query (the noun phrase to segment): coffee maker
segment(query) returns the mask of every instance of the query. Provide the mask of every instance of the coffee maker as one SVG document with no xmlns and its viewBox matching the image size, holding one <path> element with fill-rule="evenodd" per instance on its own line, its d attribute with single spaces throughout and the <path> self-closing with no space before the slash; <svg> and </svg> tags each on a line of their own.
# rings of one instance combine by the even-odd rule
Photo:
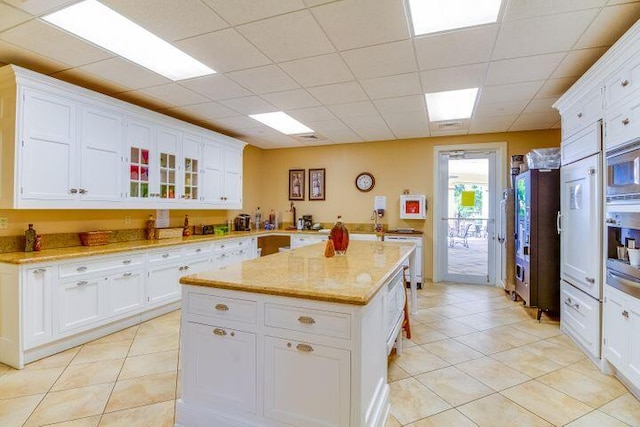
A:
<svg viewBox="0 0 640 427">
<path fill-rule="evenodd" d="M 313 224 L 312 215 L 304 215 L 302 216 L 303 220 L 303 229 L 306 230 L 311 230 Z"/>
<path fill-rule="evenodd" d="M 234 231 L 250 231 L 250 220 L 251 216 L 247 214 L 239 214 L 234 220 Z"/>
</svg>

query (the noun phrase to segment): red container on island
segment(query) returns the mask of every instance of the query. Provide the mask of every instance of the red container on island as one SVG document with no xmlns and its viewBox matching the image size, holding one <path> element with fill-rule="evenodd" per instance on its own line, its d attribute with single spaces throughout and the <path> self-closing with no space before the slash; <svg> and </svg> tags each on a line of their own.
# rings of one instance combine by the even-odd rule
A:
<svg viewBox="0 0 640 427">
<path fill-rule="evenodd" d="M 342 221 L 341 216 L 338 216 L 336 223 L 331 230 L 330 235 L 333 242 L 334 247 L 336 255 L 341 255 L 345 254 L 347 249 L 349 245 L 349 233 L 347 229 L 344 225 Z"/>
</svg>

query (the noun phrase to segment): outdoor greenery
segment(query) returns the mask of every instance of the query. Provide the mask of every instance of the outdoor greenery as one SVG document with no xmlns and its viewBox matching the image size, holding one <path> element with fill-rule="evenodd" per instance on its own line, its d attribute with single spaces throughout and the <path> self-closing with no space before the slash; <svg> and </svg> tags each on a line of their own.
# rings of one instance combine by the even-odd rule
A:
<svg viewBox="0 0 640 427">
<path fill-rule="evenodd" d="M 454 184 L 454 201 L 458 211 L 457 213 L 459 218 L 467 218 L 473 215 L 478 215 L 482 213 L 483 193 L 482 188 L 474 184 L 468 186 L 464 184 Z M 471 207 L 461 206 L 462 192 L 465 191 L 475 191 L 475 206 Z"/>
</svg>

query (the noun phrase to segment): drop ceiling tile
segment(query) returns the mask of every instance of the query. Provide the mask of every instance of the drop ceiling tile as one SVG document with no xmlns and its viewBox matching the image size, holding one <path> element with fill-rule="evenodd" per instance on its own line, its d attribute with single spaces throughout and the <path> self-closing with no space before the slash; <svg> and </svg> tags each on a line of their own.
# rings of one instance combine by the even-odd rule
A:
<svg viewBox="0 0 640 427">
<path fill-rule="evenodd" d="M 8 64 L 13 64 L 44 74 L 49 74 L 66 69 L 68 69 L 69 66 L 33 52 L 26 50 L 0 40 L 0 60 Z"/>
<path fill-rule="evenodd" d="M 547 129 L 552 127 L 559 119 L 560 117 L 557 111 L 554 113 L 541 113 L 521 114 L 514 122 L 509 129 L 509 131 L 518 131 L 540 129 Z"/>
<path fill-rule="evenodd" d="M 312 95 L 325 105 L 353 102 L 367 100 L 367 96 L 357 82 L 347 82 L 345 83 L 341 83 L 329 85 L 314 87 L 308 89 Z"/>
<path fill-rule="evenodd" d="M 249 117 L 245 116 L 239 116 L 237 117 L 223 118 L 212 120 L 214 124 L 233 130 L 240 131 L 255 128 L 263 128 L 264 126 L 259 122 Z"/>
<path fill-rule="evenodd" d="M 301 108 L 317 106 L 321 104 L 304 89 L 296 89 L 287 91 L 273 93 L 262 95 L 263 98 L 275 106 L 282 110 L 298 109 Z"/>
<path fill-rule="evenodd" d="M 334 119 L 322 120 L 315 120 L 307 122 L 307 125 L 315 131 L 324 134 L 327 132 L 336 131 L 344 131 L 351 130 L 348 126 L 338 119 L 332 118 Z"/>
<path fill-rule="evenodd" d="M 239 85 L 225 76 L 220 74 L 215 74 L 197 78 L 180 81 L 179 84 L 203 95 L 212 100 L 218 101 L 220 100 L 243 97 L 252 95 L 252 93 L 248 90 Z"/>
<path fill-rule="evenodd" d="M 400 97 L 376 100 L 373 101 L 379 111 L 383 116 L 389 114 L 411 112 L 421 112 L 426 113 L 426 108 L 424 95 L 419 95 L 417 96 L 412 96 Z"/>
<path fill-rule="evenodd" d="M 415 111 L 408 113 L 394 113 L 384 114 L 383 118 L 387 124 L 392 130 L 401 128 L 412 129 L 428 129 L 428 119 L 426 111 Z"/>
<path fill-rule="evenodd" d="M 375 113 L 370 115 L 363 116 L 359 116 L 347 117 L 341 119 L 345 124 L 358 133 L 362 136 L 360 133 L 361 130 L 373 130 L 377 131 L 384 130 L 389 130 L 385 122 L 379 114 Z"/>
<path fill-rule="evenodd" d="M 335 120 L 335 116 L 325 107 L 312 107 L 310 108 L 305 108 L 287 111 L 287 115 L 288 114 L 300 121 L 304 123 L 310 123 L 316 121 L 320 121 Z"/>
<path fill-rule="evenodd" d="M 585 9 L 598 8 L 604 6 L 607 0 L 522 0 L 518 1 L 509 1 L 504 16 L 504 21 L 509 21 L 519 19 L 523 19 L 540 16 L 556 14 L 575 11 Z"/>
<path fill-rule="evenodd" d="M 479 99 L 479 103 L 500 103 L 516 101 L 528 100 L 532 99 L 541 88 L 545 82 L 543 81 L 536 81 L 532 82 L 519 83 L 495 86 L 486 86 L 481 89 Z"/>
<path fill-rule="evenodd" d="M 212 8 L 226 20 L 233 25 L 237 25 L 249 22 L 263 19 L 297 10 L 303 9 L 305 5 L 299 0 L 235 0 L 231 1 L 227 0 L 203 0 Z"/>
<path fill-rule="evenodd" d="M 226 29 L 182 40 L 175 43 L 176 46 L 211 67 L 218 72 L 227 72 L 241 69 L 266 65 L 272 62 L 266 56 L 250 43 L 234 29 Z"/>
<path fill-rule="evenodd" d="M 605 7 L 597 16 L 593 22 L 578 41 L 574 47 L 576 49 L 580 49 L 592 47 L 608 47 L 618 40 L 623 33 L 640 18 L 640 2 L 630 3 Z"/>
<path fill-rule="evenodd" d="M 327 107 L 332 111 L 334 115 L 340 119 L 344 119 L 352 117 L 365 116 L 369 116 L 378 114 L 378 113 L 374 105 L 369 101 L 360 101 L 360 102 L 341 104 L 331 106 Z"/>
<path fill-rule="evenodd" d="M 52 75 L 50 76 L 77 86 L 83 87 L 96 92 L 111 95 L 117 93 L 128 91 L 128 88 L 113 82 L 103 79 L 98 76 L 78 68 L 73 68 L 50 74 Z"/>
<path fill-rule="evenodd" d="M 454 67 L 423 71 L 420 74 L 422 82 L 422 88 L 425 93 L 432 92 L 480 87 L 484 81 L 488 63 L 483 63 Z"/>
<path fill-rule="evenodd" d="M 307 7 L 313 7 L 318 6 L 323 4 L 328 3 L 335 1 L 336 0 L 303 0 Z"/>
<path fill-rule="evenodd" d="M 321 134 L 331 141 L 335 143 L 348 143 L 363 142 L 363 139 L 357 134 L 347 127 L 346 129 L 336 130 L 331 130 L 325 131 Z"/>
<path fill-rule="evenodd" d="M 342 52 L 342 56 L 355 75 L 361 79 L 372 78 L 412 72 L 417 70 L 417 66 L 413 46 L 411 40 L 404 40 L 396 42 L 387 43 L 380 45 L 356 49 Z"/>
<path fill-rule="evenodd" d="M 396 0 L 345 0 L 327 4 L 311 9 L 313 14 L 338 50 L 345 50 L 408 39 L 410 36 L 403 2 Z"/>
<path fill-rule="evenodd" d="M 119 84 L 129 90 L 162 85 L 172 83 L 170 80 L 154 72 L 119 57 L 112 58 L 78 67 L 79 69 Z"/>
<path fill-rule="evenodd" d="M 5 2 L 13 5 L 33 15 L 39 15 L 45 12 L 52 11 L 55 9 L 61 8 L 66 5 L 77 2 L 77 0 L 4 0 Z"/>
<path fill-rule="evenodd" d="M 433 137 L 443 137 L 448 136 L 465 135 L 469 133 L 468 127 L 463 127 L 462 129 L 450 130 L 437 130 L 431 129 L 429 134 Z"/>
<path fill-rule="evenodd" d="M 552 54 L 540 55 L 522 58 L 494 61 L 490 63 L 485 83 L 488 85 L 494 85 L 547 79 L 565 57 L 566 53 L 562 52 Z"/>
<path fill-rule="evenodd" d="M 27 49 L 60 62 L 76 67 L 89 63 L 102 60 L 111 57 L 111 53 L 95 46 L 42 21 L 36 20 L 32 20 L 8 30 L 0 33 L 0 39 L 25 49 Z"/>
<path fill-rule="evenodd" d="M 324 55 L 288 62 L 284 62 L 279 64 L 281 68 L 294 78 L 299 83 L 305 87 L 324 85 L 355 80 L 353 75 L 339 54 L 334 53 L 332 54 Z"/>
<path fill-rule="evenodd" d="M 555 98 L 545 98 L 533 99 L 527 106 L 523 112 L 524 114 L 539 113 L 550 113 L 555 111 L 552 106 L 556 102 L 558 98 L 554 97 Z"/>
<path fill-rule="evenodd" d="M 320 55 L 336 51 L 308 10 L 303 10 L 236 27 L 244 36 L 275 62 L 287 61 Z"/>
<path fill-rule="evenodd" d="M 0 3 L 0 31 L 4 30 L 32 19 L 31 15 L 21 10 L 2 3 Z"/>
<path fill-rule="evenodd" d="M 535 96 L 535 98 L 548 98 L 559 97 L 565 93 L 577 79 L 576 77 L 565 77 L 567 78 L 551 79 L 547 80 Z"/>
<path fill-rule="evenodd" d="M 174 41 L 199 35 L 204 33 L 208 33 L 228 27 L 227 23 L 210 8 L 198 0 L 192 0 L 176 2 L 175 0 L 101 0 L 104 4 L 130 19 L 154 34 L 167 41 Z"/>
<path fill-rule="evenodd" d="M 469 132 L 474 134 L 485 133 L 507 132 L 518 116 L 516 115 L 508 115 L 506 116 L 501 116 L 477 118 L 473 117 L 469 128 Z"/>
<path fill-rule="evenodd" d="M 143 107 L 152 110 L 158 110 L 165 109 L 173 107 L 173 105 L 167 101 L 156 98 L 146 94 L 139 91 L 124 91 L 126 92 L 115 93 L 110 96 L 112 96 L 123 101 Z"/>
<path fill-rule="evenodd" d="M 242 114 L 248 115 L 253 114 L 257 114 L 277 111 L 277 108 L 261 98 L 257 96 L 250 96 L 246 97 L 224 100 L 220 101 L 220 103 Z"/>
<path fill-rule="evenodd" d="M 419 68 L 423 70 L 456 66 L 476 63 L 487 62 L 490 58 L 497 35 L 499 24 L 476 27 L 428 36 L 417 37 L 414 41 Z"/>
<path fill-rule="evenodd" d="M 402 96 L 413 95 L 422 93 L 420 78 L 418 73 L 405 74 L 375 78 L 360 81 L 365 91 L 371 99 L 388 98 Z"/>
<path fill-rule="evenodd" d="M 208 103 L 196 104 L 182 107 L 182 110 L 192 112 L 207 119 L 216 119 L 223 118 L 239 116 L 237 112 L 231 109 L 216 102 L 206 102 Z"/>
<path fill-rule="evenodd" d="M 473 118 L 481 118 L 508 115 L 518 115 L 524 110 L 528 103 L 528 100 L 517 101 L 494 103 L 479 102 L 475 108 Z"/>
<path fill-rule="evenodd" d="M 368 127 L 355 130 L 355 131 L 360 137 L 366 141 L 378 141 L 395 140 L 396 138 L 389 128 L 385 126 L 385 128 L 380 129 L 376 129 Z"/>
<path fill-rule="evenodd" d="M 140 89 L 138 92 L 145 94 L 158 99 L 164 102 L 168 102 L 172 106 L 180 106 L 203 103 L 210 101 L 206 97 L 201 95 L 198 93 L 179 85 L 176 82 L 164 85 Z"/>
<path fill-rule="evenodd" d="M 578 77 L 584 74 L 608 49 L 604 47 L 593 48 L 570 51 L 552 74 L 550 78 L 574 77 Z"/>
<path fill-rule="evenodd" d="M 587 9 L 587 10 L 565 14 L 546 16 L 524 20 L 512 21 L 503 23 L 495 46 L 492 58 L 495 60 L 528 56 L 567 51 L 571 49 L 598 13 L 599 9 Z"/>
<path fill-rule="evenodd" d="M 607 3 L 608 7 L 610 5 L 615 5 L 627 3 L 640 2 L 640 0 L 609 0 Z"/>
<path fill-rule="evenodd" d="M 257 94 L 271 93 L 299 88 L 299 85 L 278 67 L 274 65 L 260 67 L 228 73 L 225 75 L 241 85 Z"/>
</svg>

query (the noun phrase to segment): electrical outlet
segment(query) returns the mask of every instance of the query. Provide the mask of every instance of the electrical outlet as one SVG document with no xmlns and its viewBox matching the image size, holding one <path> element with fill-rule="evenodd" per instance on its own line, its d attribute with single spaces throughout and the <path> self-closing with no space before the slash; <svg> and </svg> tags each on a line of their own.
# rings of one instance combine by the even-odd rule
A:
<svg viewBox="0 0 640 427">
<path fill-rule="evenodd" d="M 131 224 L 131 216 L 125 216 L 124 221 L 125 224 Z"/>
<path fill-rule="evenodd" d="M 8 218 L 6 217 L 0 217 L 0 229 L 7 229 L 8 227 Z"/>
</svg>

